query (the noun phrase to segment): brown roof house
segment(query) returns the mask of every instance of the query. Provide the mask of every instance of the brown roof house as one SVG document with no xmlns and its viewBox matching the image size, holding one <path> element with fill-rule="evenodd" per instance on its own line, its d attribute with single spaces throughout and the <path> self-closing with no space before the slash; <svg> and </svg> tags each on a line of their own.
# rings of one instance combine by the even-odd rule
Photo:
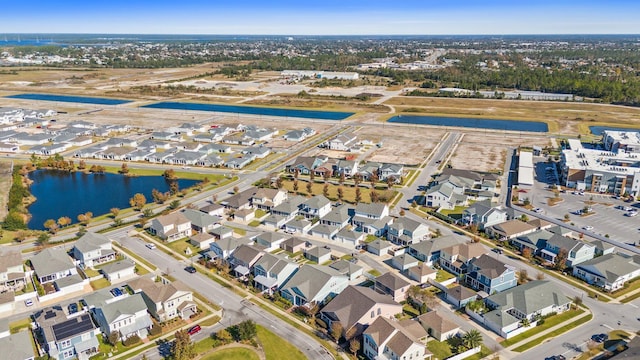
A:
<svg viewBox="0 0 640 360">
<path fill-rule="evenodd" d="M 450 337 L 454 336 L 460 332 L 460 326 L 445 318 L 436 311 L 431 311 L 417 317 L 417 321 L 420 323 L 430 336 L 442 342 Z"/>
<path fill-rule="evenodd" d="M 410 283 L 396 275 L 390 272 L 384 274 L 379 276 L 375 279 L 375 283 L 374 288 L 378 291 L 385 294 L 391 295 L 394 300 L 400 302 L 406 300 L 408 290 L 410 286 Z"/>
<path fill-rule="evenodd" d="M 356 329 L 353 336 L 361 335 L 362 331 L 379 317 L 384 317 L 391 318 L 397 314 L 402 313 L 402 305 L 393 300 L 389 295 L 379 293 L 370 288 L 350 285 L 326 305 L 320 313 L 320 318 L 324 320 L 330 329 L 334 322 L 339 322 L 347 333 L 352 329 Z"/>
<path fill-rule="evenodd" d="M 442 249 L 440 253 L 439 262 L 443 268 L 457 275 L 465 274 L 470 261 L 481 256 L 482 255 L 487 253 L 487 249 L 480 243 L 466 243 L 462 244 L 458 244 Z"/>
<path fill-rule="evenodd" d="M 445 292 L 445 300 L 450 303 L 454 305 L 458 308 L 464 307 L 467 303 L 477 299 L 477 293 L 469 288 L 464 287 L 460 285 L 451 288 L 448 288 Z"/>
<path fill-rule="evenodd" d="M 430 359 L 432 354 L 426 348 L 425 344 L 419 340 L 416 335 L 416 327 L 408 327 L 402 326 L 407 324 L 388 319 L 384 317 L 379 317 L 363 332 L 363 342 L 362 346 L 363 352 L 366 358 L 371 360 L 378 359 Z"/>
<path fill-rule="evenodd" d="M 152 234 L 157 236 L 164 240 L 170 242 L 185 238 L 191 235 L 191 223 L 182 213 L 176 212 L 154 218 L 152 221 L 149 230 Z"/>
<path fill-rule="evenodd" d="M 178 317 L 186 319 L 197 312 L 197 306 L 193 299 L 193 293 L 185 284 L 178 280 L 170 282 L 164 280 L 157 282 L 149 277 L 141 277 L 129 282 L 128 285 L 135 293 L 141 293 L 151 315 L 159 321 L 164 321 Z"/>
<path fill-rule="evenodd" d="M 494 238 L 502 240 L 508 240 L 524 235 L 531 233 L 537 230 L 535 226 L 522 221 L 517 219 L 513 219 L 506 222 L 494 225 L 485 229 L 486 233 Z"/>
</svg>

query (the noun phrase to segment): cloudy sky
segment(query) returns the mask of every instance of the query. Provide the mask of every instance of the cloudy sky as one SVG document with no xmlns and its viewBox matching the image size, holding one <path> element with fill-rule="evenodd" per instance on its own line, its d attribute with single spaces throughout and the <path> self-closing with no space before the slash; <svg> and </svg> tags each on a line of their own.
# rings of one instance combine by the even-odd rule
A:
<svg viewBox="0 0 640 360">
<path fill-rule="evenodd" d="M 0 0 L 1 18 L 0 33 L 127 33 L 150 34 L 270 34 L 293 35 L 346 35 L 399 34 L 434 35 L 443 34 L 640 34 L 640 1 L 618 0 L 571 0 L 531 0 L 527 1 L 513 0 L 347 0 L 299 1 L 195 0 L 170 1 L 162 0 L 130 0 L 82 1 L 70 0 L 44 1 L 38 0 L 14 1 Z"/>
</svg>

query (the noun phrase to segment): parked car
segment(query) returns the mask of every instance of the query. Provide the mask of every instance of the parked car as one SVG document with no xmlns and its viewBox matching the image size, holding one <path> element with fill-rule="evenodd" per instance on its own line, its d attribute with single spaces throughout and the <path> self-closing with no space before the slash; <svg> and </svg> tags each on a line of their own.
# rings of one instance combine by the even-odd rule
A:
<svg viewBox="0 0 640 360">
<path fill-rule="evenodd" d="M 585 226 L 584 226 L 581 228 L 587 231 L 591 231 L 595 228 L 593 226 L 589 225 Z"/>
<path fill-rule="evenodd" d="M 608 340 L 608 335 L 603 333 L 599 334 L 596 334 L 591 337 L 591 340 L 595 341 L 593 342 L 601 343 L 607 340 Z"/>
<path fill-rule="evenodd" d="M 188 329 L 188 334 L 192 336 L 200 332 L 201 331 L 201 327 L 200 325 L 196 325 Z"/>
<path fill-rule="evenodd" d="M 111 293 L 114 297 L 122 296 L 123 294 L 122 290 L 121 290 L 118 288 L 114 288 L 110 291 Z"/>
<path fill-rule="evenodd" d="M 625 213 L 625 216 L 632 217 L 636 216 L 638 215 L 638 211 L 629 211 Z"/>
<path fill-rule="evenodd" d="M 24 301 L 25 306 L 29 307 L 32 306 L 34 305 L 32 304 L 34 304 L 32 299 L 28 299 Z"/>
<path fill-rule="evenodd" d="M 539 213 L 543 213 L 544 211 L 544 210 L 540 208 L 537 208 L 533 209 L 534 212 Z"/>
<path fill-rule="evenodd" d="M 188 266 L 185 268 L 185 272 L 186 271 L 192 274 L 197 272 L 196 268 L 192 266 Z"/>
<path fill-rule="evenodd" d="M 68 305 L 68 312 L 69 314 L 73 314 L 77 312 L 78 312 L 78 307 L 77 303 L 72 303 Z"/>
<path fill-rule="evenodd" d="M 149 249 L 153 250 L 156 249 L 156 245 L 152 243 L 148 243 L 144 245 Z"/>
</svg>

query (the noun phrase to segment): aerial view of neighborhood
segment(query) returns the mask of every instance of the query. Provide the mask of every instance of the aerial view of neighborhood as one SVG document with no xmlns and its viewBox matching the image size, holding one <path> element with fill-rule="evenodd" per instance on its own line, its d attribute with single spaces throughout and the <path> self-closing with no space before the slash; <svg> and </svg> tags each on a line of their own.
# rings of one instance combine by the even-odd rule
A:
<svg viewBox="0 0 640 360">
<path fill-rule="evenodd" d="M 0 360 L 93 359 L 246 360 L 445 360 L 512 359 L 535 360 L 640 359 L 640 35 L 589 35 L 574 35 L 570 28 L 566 35 L 445 35 L 390 35 L 354 35 L 340 27 L 330 35 L 182 35 L 126 34 L 114 23 L 111 32 L 15 29 L 0 26 L 0 81 Z M 289 26 L 304 26 L 297 17 Z"/>
</svg>

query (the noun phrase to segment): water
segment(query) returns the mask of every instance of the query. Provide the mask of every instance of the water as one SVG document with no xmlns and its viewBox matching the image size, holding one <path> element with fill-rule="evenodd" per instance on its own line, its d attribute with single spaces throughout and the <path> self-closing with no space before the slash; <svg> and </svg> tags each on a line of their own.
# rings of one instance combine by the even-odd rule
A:
<svg viewBox="0 0 640 360">
<path fill-rule="evenodd" d="M 328 120 L 344 120 L 355 113 L 349 112 L 322 111 L 312 110 L 304 110 L 277 108 L 272 108 L 249 106 L 223 105 L 219 104 L 186 103 L 175 102 L 162 102 L 143 106 L 142 107 L 148 108 L 205 111 L 244 114 L 301 118 Z"/>
<path fill-rule="evenodd" d="M 38 170 L 29 174 L 29 178 L 33 180 L 30 191 L 37 199 L 28 209 L 32 217 L 28 224 L 30 229 L 44 229 L 43 223 L 49 219 L 58 219 L 66 215 L 76 224 L 78 215 L 90 211 L 95 216 L 109 213 L 110 209 L 116 207 L 122 209 L 130 207 L 129 200 L 135 193 L 144 193 L 148 203 L 152 202 L 151 192 L 154 188 L 162 192 L 169 191 L 169 183 L 161 176 L 149 176 L 131 177 L 115 174 L 86 174 L 82 172 L 71 173 L 54 170 Z M 187 188 L 197 183 L 197 180 L 178 180 L 179 189 Z"/>
<path fill-rule="evenodd" d="M 617 127 L 597 126 L 590 126 L 589 129 L 592 134 L 598 136 L 602 135 L 602 132 L 606 130 L 618 131 L 639 132 L 640 132 L 640 129 L 636 128 L 621 128 Z"/>
<path fill-rule="evenodd" d="M 406 115 L 399 115 L 387 120 L 392 123 L 418 124 L 425 125 L 445 126 L 501 130 L 516 131 L 539 132 L 548 132 L 548 126 L 545 122 L 510 120 L 485 119 L 450 117 L 422 116 Z"/>
<path fill-rule="evenodd" d="M 10 98 L 32 100 L 39 100 L 59 102 L 64 102 L 83 103 L 87 104 L 110 105 L 118 105 L 128 103 L 132 101 L 128 100 L 123 100 L 107 98 L 88 97 L 76 96 L 57 95 L 45 94 L 25 93 L 14 95 L 6 96 L 6 98 Z"/>
</svg>

